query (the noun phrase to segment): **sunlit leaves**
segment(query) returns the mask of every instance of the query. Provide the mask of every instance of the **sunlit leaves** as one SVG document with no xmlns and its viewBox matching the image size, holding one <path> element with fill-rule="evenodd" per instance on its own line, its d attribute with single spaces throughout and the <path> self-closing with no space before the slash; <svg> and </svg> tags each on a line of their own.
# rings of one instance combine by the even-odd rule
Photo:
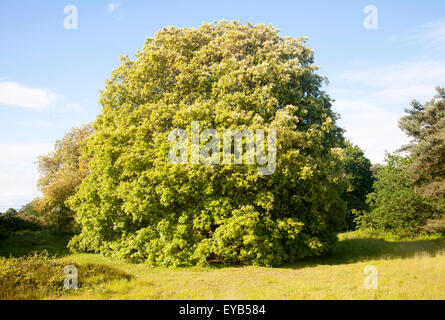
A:
<svg viewBox="0 0 445 320">
<path fill-rule="evenodd" d="M 114 70 L 101 96 L 102 112 L 94 124 L 95 134 L 88 140 L 87 153 L 91 158 L 89 174 L 69 203 L 76 214 L 83 231 L 71 241 L 70 248 L 79 251 L 93 251 L 136 261 L 146 261 L 155 265 L 183 265 L 214 262 L 276 265 L 310 255 L 324 254 L 332 249 L 344 215 L 344 206 L 340 196 L 343 189 L 341 157 L 331 151 L 340 146 L 342 140 L 341 131 L 335 124 L 336 115 L 332 112 L 330 99 L 321 89 L 324 79 L 315 73 L 317 68 L 313 63 L 313 52 L 305 46 L 303 38 L 282 38 L 272 26 L 219 22 L 192 29 L 169 27 L 158 32 L 153 39 L 148 39 L 134 61 L 123 56 L 121 66 Z M 172 164 L 167 160 L 171 143 L 167 136 L 175 128 L 183 129 L 190 135 L 191 121 L 199 121 L 201 131 L 210 128 L 222 133 L 223 129 L 273 129 L 277 131 L 277 165 L 275 173 L 269 176 L 258 176 L 258 165 L 200 164 Z"/>
</svg>

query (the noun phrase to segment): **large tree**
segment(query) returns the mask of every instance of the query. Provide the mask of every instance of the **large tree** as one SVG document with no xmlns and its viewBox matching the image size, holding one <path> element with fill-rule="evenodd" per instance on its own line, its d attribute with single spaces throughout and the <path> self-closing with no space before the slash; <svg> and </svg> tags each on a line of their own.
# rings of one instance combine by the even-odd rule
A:
<svg viewBox="0 0 445 320">
<path fill-rule="evenodd" d="M 88 173 L 87 158 L 82 156 L 82 151 L 81 146 L 85 139 L 91 135 L 93 129 L 90 125 L 86 125 L 79 128 L 74 128 L 69 132 L 60 140 L 55 143 L 54 150 L 47 155 L 39 157 L 38 164 L 40 175 L 38 186 L 43 196 L 32 201 L 32 207 L 40 213 L 49 225 L 61 231 L 70 232 L 74 232 L 74 212 L 64 203 L 76 192 L 77 188 Z"/>
<path fill-rule="evenodd" d="M 345 230 L 352 230 L 356 229 L 356 223 L 355 221 L 359 214 L 369 210 L 369 206 L 367 202 L 367 195 L 373 191 L 373 184 L 375 180 L 372 170 L 372 166 L 370 160 L 366 158 L 364 152 L 357 146 L 348 141 L 345 143 L 344 154 L 344 161 L 346 176 L 346 184 L 347 188 L 344 193 L 343 196 L 347 206 L 345 226 Z"/>
<path fill-rule="evenodd" d="M 411 102 L 411 107 L 406 109 L 407 115 L 401 118 L 399 122 L 400 128 L 412 139 L 411 143 L 403 148 L 409 152 L 413 161 L 411 165 L 408 169 L 408 173 L 415 183 L 416 191 L 423 196 L 432 199 L 436 207 L 445 213 L 445 89 L 438 87 L 436 90 L 436 94 L 431 101 L 423 104 L 415 100 Z"/>
<path fill-rule="evenodd" d="M 213 24 L 204 24 L 199 28 L 165 28 L 146 41 L 143 50 L 137 53 L 135 61 L 123 56 L 121 66 L 114 70 L 100 99 L 103 109 L 94 124 L 95 132 L 87 142 L 87 155 L 91 157 L 90 172 L 77 193 L 69 202 L 82 228 L 81 234 L 71 239 L 70 248 L 77 251 L 91 251 L 158 265 L 184 265 L 216 261 L 230 263 L 249 263 L 275 265 L 307 256 L 324 254 L 332 249 L 344 220 L 345 207 L 341 197 L 343 191 L 341 150 L 342 132 L 335 124 L 336 116 L 331 109 L 331 99 L 320 89 L 325 79 L 317 74 L 312 51 L 305 46 L 303 38 L 280 37 L 273 26 L 221 22 Z M 185 129 L 190 137 L 192 121 L 199 121 L 200 129 L 215 128 L 219 134 L 225 129 L 264 129 L 270 136 L 275 129 L 277 136 L 276 170 L 270 175 L 258 174 L 259 164 L 241 165 L 217 164 L 173 164 L 168 160 L 169 148 L 174 144 L 167 138 L 174 128 Z M 208 140 L 202 137 L 201 146 Z"/>
</svg>

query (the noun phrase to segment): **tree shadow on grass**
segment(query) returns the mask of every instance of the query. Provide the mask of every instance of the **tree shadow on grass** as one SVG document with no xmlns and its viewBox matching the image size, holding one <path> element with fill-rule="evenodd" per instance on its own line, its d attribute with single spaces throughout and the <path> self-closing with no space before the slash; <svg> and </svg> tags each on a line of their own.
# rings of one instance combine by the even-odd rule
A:
<svg viewBox="0 0 445 320">
<path fill-rule="evenodd" d="M 14 232 L 6 239 L 0 241 L 0 257 L 20 257 L 35 253 L 40 253 L 46 251 L 50 255 L 57 257 L 62 257 L 68 255 L 69 251 L 67 245 L 71 237 L 70 235 L 57 233 L 45 230 L 38 231 L 22 231 Z"/>
<path fill-rule="evenodd" d="M 122 270 L 115 267 L 110 266 L 103 264 L 88 263 L 84 264 L 73 263 L 78 267 L 79 271 L 79 278 L 83 283 L 84 286 L 88 287 L 88 286 L 92 287 L 108 282 L 115 280 L 124 280 L 128 281 L 134 279 L 134 276 Z"/>
<path fill-rule="evenodd" d="M 319 265 L 332 265 L 347 264 L 376 259 L 393 259 L 413 257 L 417 255 L 428 255 L 433 257 L 445 253 L 445 239 L 425 240 L 388 241 L 387 240 L 372 238 L 357 238 L 353 239 L 347 239 L 340 241 L 334 251 L 328 255 L 320 257 L 314 257 L 308 258 L 282 267 L 287 268 L 296 268 L 313 267 Z"/>
</svg>

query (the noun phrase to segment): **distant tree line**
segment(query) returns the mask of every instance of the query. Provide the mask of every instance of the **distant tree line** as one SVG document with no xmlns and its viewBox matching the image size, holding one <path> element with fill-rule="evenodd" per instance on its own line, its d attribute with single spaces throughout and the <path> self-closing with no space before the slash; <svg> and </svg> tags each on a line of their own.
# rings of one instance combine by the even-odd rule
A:
<svg viewBox="0 0 445 320">
<path fill-rule="evenodd" d="M 43 226 L 42 220 L 37 212 L 33 208 L 32 204 L 27 204 L 19 210 L 13 209 L 15 208 L 10 208 L 2 214 L 0 211 L 0 240 L 3 240 L 9 237 L 12 232 L 24 230 L 37 230 L 42 228 Z"/>
</svg>

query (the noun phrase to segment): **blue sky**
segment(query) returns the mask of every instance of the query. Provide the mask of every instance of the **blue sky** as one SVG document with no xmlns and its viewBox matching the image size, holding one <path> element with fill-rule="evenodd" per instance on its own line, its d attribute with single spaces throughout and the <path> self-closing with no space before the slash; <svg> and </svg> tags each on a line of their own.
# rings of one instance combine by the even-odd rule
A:
<svg viewBox="0 0 445 320">
<path fill-rule="evenodd" d="M 119 56 L 125 54 L 132 56 L 143 44 L 146 37 L 150 37 L 163 26 L 198 27 L 203 22 L 225 19 L 246 22 L 272 24 L 281 31 L 282 36 L 309 36 L 308 46 L 314 49 L 319 73 L 329 78 L 330 84 L 325 88 L 335 100 L 334 109 L 342 115 L 339 124 L 346 129 L 347 137 L 364 149 L 368 157 L 374 162 L 382 161 L 386 150 L 393 151 L 407 140 L 397 127 L 397 120 L 413 98 L 424 101 L 432 97 L 436 85 L 445 85 L 445 0 L 431 0 L 427 2 L 404 0 L 382 1 L 315 1 L 249 1 L 99 1 L 19 1 L 1 0 L 0 5 L 0 150 L 0 211 L 10 207 L 19 207 L 38 195 L 36 184 L 38 175 L 35 163 L 37 156 L 49 152 L 53 143 L 72 127 L 94 120 L 101 107 L 97 104 L 99 93 L 111 72 L 119 63 Z M 64 7 L 72 4 L 78 9 L 78 29 L 64 29 Z M 367 15 L 363 11 L 367 5 L 374 5 L 378 10 L 378 29 L 364 29 L 363 22 Z"/>
</svg>

